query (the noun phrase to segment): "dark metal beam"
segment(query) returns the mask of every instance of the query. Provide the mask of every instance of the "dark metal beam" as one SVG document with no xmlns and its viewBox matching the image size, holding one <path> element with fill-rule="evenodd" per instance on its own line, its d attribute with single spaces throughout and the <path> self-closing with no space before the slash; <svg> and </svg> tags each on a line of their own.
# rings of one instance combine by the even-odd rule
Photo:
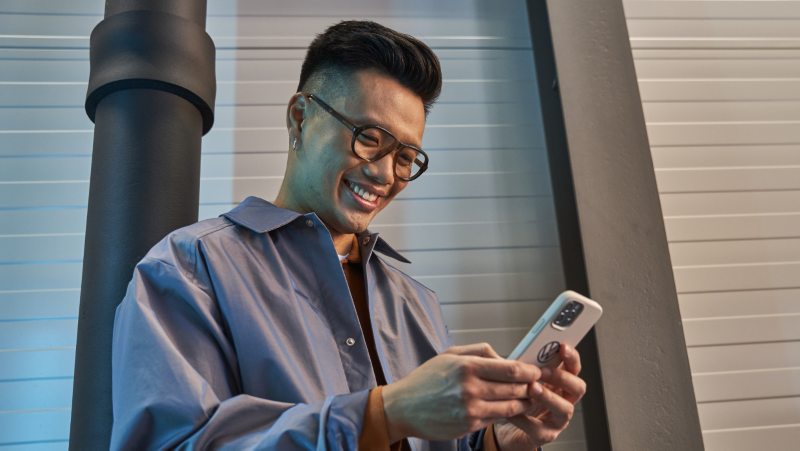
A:
<svg viewBox="0 0 800 451">
<path fill-rule="evenodd" d="M 703 450 L 703 444 L 667 242 L 624 13 L 621 0 L 527 0 L 528 9 L 567 286 L 592 297 L 604 307 L 604 316 L 579 348 L 585 364 L 583 375 L 589 390 L 584 400 L 584 420 L 589 451 Z"/>
<path fill-rule="evenodd" d="M 134 267 L 153 245 L 173 230 L 196 222 L 198 218 L 201 138 L 212 126 L 215 91 L 214 44 L 205 32 L 206 0 L 108 0 L 106 4 L 106 17 L 93 31 L 91 39 L 91 71 L 85 109 L 95 127 L 76 354 L 70 438 L 70 450 L 97 450 L 109 448 L 112 423 L 111 382 L 111 344 L 115 311 L 124 295 Z"/>
</svg>

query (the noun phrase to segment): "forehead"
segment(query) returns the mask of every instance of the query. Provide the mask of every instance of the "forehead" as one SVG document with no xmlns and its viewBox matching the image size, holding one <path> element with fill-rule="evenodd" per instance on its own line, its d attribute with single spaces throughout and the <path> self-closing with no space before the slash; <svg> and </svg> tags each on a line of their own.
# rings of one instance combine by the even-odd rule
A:
<svg viewBox="0 0 800 451">
<path fill-rule="evenodd" d="M 376 70 L 364 70 L 355 73 L 349 77 L 346 83 L 347 87 L 344 94 L 338 98 L 336 103 L 341 106 L 341 113 L 359 125 L 380 125 L 391 131 L 398 139 L 409 144 L 420 146 L 425 124 L 425 116 L 424 107 L 421 99 L 409 89 L 399 83 L 392 78 Z"/>
</svg>

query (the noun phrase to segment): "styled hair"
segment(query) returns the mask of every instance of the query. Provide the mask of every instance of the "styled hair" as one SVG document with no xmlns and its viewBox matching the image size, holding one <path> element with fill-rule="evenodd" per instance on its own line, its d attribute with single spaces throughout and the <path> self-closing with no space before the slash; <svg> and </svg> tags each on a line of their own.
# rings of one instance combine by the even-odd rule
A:
<svg viewBox="0 0 800 451">
<path fill-rule="evenodd" d="M 417 95 L 422 100 L 426 116 L 441 92 L 442 80 L 440 63 L 433 51 L 428 46 L 412 36 L 400 33 L 377 23 L 370 21 L 342 21 L 328 28 L 311 42 L 302 66 L 298 88 L 298 93 L 307 88 L 320 89 L 343 76 L 348 76 L 358 71 L 368 69 L 376 69 L 386 74 Z"/>
</svg>

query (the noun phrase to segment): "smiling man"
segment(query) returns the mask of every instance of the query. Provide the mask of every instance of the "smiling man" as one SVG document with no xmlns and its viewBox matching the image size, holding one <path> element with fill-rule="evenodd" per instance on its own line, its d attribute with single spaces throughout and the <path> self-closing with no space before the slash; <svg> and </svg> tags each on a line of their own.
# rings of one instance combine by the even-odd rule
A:
<svg viewBox="0 0 800 451">
<path fill-rule="evenodd" d="M 577 351 L 562 346 L 563 367 L 552 371 L 500 358 L 487 344 L 453 347 L 434 293 L 395 268 L 382 256 L 408 262 L 367 227 L 373 218 L 429 167 L 428 156 L 421 148 L 426 116 L 441 89 L 441 70 L 435 54 L 420 41 L 372 22 L 350 21 L 332 26 L 312 42 L 303 65 L 298 92 L 290 99 L 287 111 L 289 153 L 285 179 L 274 203 L 252 197 L 219 218 L 203 221 L 170 234 L 138 264 L 126 295 L 116 314 L 113 348 L 113 449 L 300 449 L 531 450 L 551 441 L 566 427 L 584 390 Z"/>
</svg>

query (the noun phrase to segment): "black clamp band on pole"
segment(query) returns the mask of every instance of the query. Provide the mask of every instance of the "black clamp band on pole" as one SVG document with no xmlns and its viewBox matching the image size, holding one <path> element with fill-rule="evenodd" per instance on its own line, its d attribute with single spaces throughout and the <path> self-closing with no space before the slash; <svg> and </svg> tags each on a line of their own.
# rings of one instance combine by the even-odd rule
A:
<svg viewBox="0 0 800 451">
<path fill-rule="evenodd" d="M 214 43 L 205 30 L 193 21 L 166 12 L 149 10 L 132 10 L 118 13 L 106 18 L 95 27 L 91 34 L 90 49 L 91 70 L 85 108 L 88 116 L 94 123 L 97 107 L 101 100 L 111 94 L 123 90 L 140 88 L 164 91 L 182 97 L 199 109 L 203 119 L 203 135 L 210 131 L 214 121 L 214 103 L 216 92 Z"/>
</svg>

